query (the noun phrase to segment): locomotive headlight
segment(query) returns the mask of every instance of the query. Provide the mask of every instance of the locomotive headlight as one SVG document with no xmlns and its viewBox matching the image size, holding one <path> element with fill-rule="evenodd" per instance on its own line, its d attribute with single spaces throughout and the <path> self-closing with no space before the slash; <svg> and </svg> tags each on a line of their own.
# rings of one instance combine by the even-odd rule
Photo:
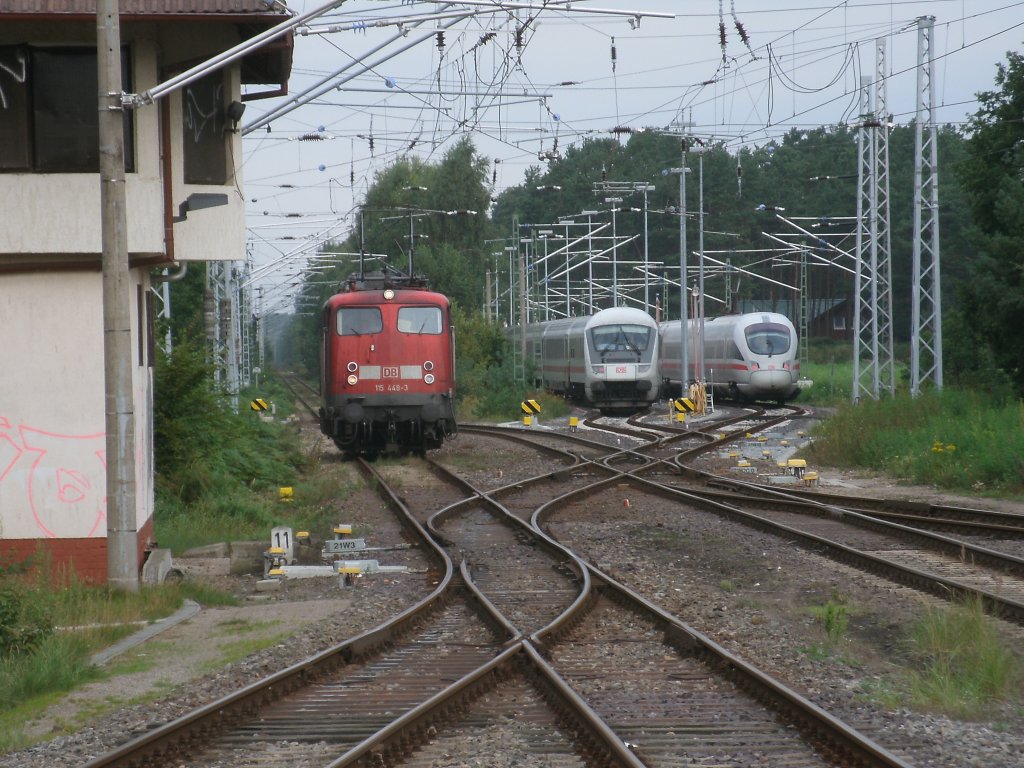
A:
<svg viewBox="0 0 1024 768">
<path fill-rule="evenodd" d="M 383 296 L 384 299 L 389 301 L 393 299 L 395 295 L 394 290 L 389 288 L 384 291 Z"/>
<path fill-rule="evenodd" d="M 347 369 L 349 373 L 355 373 L 358 369 L 358 364 L 354 361 L 352 361 L 347 364 Z"/>
<path fill-rule="evenodd" d="M 602 366 L 592 366 L 594 375 L 603 375 L 605 372 L 605 366 L 601 365 Z"/>
<path fill-rule="evenodd" d="M 353 386 L 358 383 L 358 377 L 354 374 L 350 374 L 347 378 L 348 385 Z"/>
<path fill-rule="evenodd" d="M 434 369 L 434 365 L 432 361 L 426 361 L 423 365 L 423 369 L 427 371 L 431 371 Z"/>
<path fill-rule="evenodd" d="M 429 385 L 433 384 L 435 380 L 435 376 L 431 373 L 427 373 L 424 377 L 424 382 Z"/>
</svg>

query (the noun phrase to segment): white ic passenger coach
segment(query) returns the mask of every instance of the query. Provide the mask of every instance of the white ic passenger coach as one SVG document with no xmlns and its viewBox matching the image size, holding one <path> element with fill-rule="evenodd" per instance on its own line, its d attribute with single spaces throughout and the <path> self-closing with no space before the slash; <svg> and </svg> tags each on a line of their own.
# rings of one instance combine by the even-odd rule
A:
<svg viewBox="0 0 1024 768">
<path fill-rule="evenodd" d="M 659 336 L 657 324 L 648 314 L 638 309 L 617 307 L 599 311 L 595 315 L 531 324 L 526 327 L 526 360 L 535 366 L 535 384 L 547 390 L 600 409 L 603 413 L 634 412 L 647 408 L 659 395 Z"/>
</svg>

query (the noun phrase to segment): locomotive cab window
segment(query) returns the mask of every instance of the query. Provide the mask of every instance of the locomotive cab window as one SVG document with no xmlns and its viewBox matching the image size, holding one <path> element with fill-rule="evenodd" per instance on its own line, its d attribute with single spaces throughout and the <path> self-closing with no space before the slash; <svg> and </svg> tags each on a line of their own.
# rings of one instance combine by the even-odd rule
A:
<svg viewBox="0 0 1024 768">
<path fill-rule="evenodd" d="M 748 327 L 745 333 L 748 346 L 753 354 L 764 355 L 774 355 L 783 354 L 789 351 L 791 341 L 788 329 L 782 325 L 771 323 L 758 323 Z"/>
<path fill-rule="evenodd" d="M 420 306 L 399 307 L 397 328 L 399 332 L 413 334 L 421 334 L 438 335 L 442 333 L 442 316 L 440 307 Z"/>
<path fill-rule="evenodd" d="M 342 307 L 338 312 L 336 318 L 336 329 L 339 336 L 360 336 L 379 333 L 383 330 L 382 319 L 380 309 L 375 307 Z"/>
<path fill-rule="evenodd" d="M 645 326 L 630 324 L 619 324 L 599 327 L 591 329 L 590 334 L 592 348 L 603 360 L 613 355 L 618 359 L 629 359 L 636 360 L 642 357 L 644 352 L 648 349 L 651 337 L 651 329 Z"/>
</svg>

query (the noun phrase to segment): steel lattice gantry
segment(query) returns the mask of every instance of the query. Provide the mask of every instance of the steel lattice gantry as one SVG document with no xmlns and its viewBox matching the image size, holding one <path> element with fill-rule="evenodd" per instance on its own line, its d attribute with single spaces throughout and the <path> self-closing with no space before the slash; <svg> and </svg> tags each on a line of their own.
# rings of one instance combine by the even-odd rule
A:
<svg viewBox="0 0 1024 768">
<path fill-rule="evenodd" d="M 937 390 L 942 388 L 942 345 L 937 158 L 937 137 L 934 119 L 935 101 L 932 76 L 933 70 L 932 39 L 934 16 L 918 18 L 918 43 L 917 108 L 915 126 L 915 167 L 914 171 L 912 323 L 911 354 L 911 395 L 918 396 L 923 382 L 931 378 Z"/>
<path fill-rule="evenodd" d="M 895 390 L 891 280 L 888 153 L 888 120 L 885 91 L 885 40 L 878 40 L 877 45 L 875 78 L 861 78 L 861 103 L 862 117 L 858 135 L 858 191 L 857 214 L 853 368 L 852 394 L 855 403 L 863 394 L 877 400 L 884 388 L 891 396 Z"/>
<path fill-rule="evenodd" d="M 233 262 L 222 262 L 212 261 L 207 263 L 207 281 L 204 302 L 204 310 L 207 333 L 207 341 L 211 346 L 212 357 L 215 367 L 215 381 L 228 394 L 233 410 L 238 411 L 239 375 L 239 350 L 240 346 L 238 292 L 236 288 L 236 273 Z"/>
</svg>

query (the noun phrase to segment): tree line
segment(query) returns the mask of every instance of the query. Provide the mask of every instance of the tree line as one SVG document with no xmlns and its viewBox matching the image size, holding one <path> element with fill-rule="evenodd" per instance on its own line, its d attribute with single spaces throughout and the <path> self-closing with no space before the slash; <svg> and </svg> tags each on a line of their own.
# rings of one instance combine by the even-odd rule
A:
<svg viewBox="0 0 1024 768">
<path fill-rule="evenodd" d="M 483 319 L 486 273 L 504 268 L 495 254 L 533 228 L 588 210 L 608 210 L 601 181 L 652 185 L 647 201 L 647 249 L 653 261 L 679 265 L 681 204 L 677 171 L 685 159 L 680 138 L 653 130 L 586 140 L 527 170 L 523 183 L 494 195 L 495 163 L 479 154 L 466 136 L 433 163 L 407 156 L 378 173 L 367 194 L 358 221 L 346 239 L 325 245 L 323 254 L 336 254 L 329 267 L 302 286 L 298 302 L 303 307 L 316 307 L 358 268 L 411 270 L 428 278 L 432 288 L 450 296 L 462 327 L 471 327 L 480 348 L 459 349 L 493 365 L 501 362 L 500 329 L 488 329 Z M 1024 348 L 1017 340 L 1024 294 L 1024 58 L 1013 52 L 997 69 L 994 89 L 979 94 L 980 109 L 962 126 L 941 126 L 937 132 L 941 275 L 946 381 L 1021 395 Z M 729 290 L 736 299 L 796 298 L 776 283 L 795 284 L 794 272 L 769 254 L 780 245 L 772 237 L 782 226 L 773 214 L 780 212 L 850 253 L 856 253 L 853 239 L 828 234 L 853 231 L 857 208 L 858 129 L 837 125 L 791 130 L 778 140 L 737 149 L 709 140 L 699 154 L 686 147 L 688 251 L 696 251 L 698 194 L 703 198 L 704 247 L 742 266 L 750 253 L 763 253 L 760 269 L 779 278 L 775 283 L 734 277 Z M 908 344 L 911 326 L 915 125 L 888 128 L 893 327 L 898 346 Z M 817 298 L 853 300 L 853 276 L 815 259 L 808 269 L 808 292 Z M 291 353 L 315 370 L 318 318 L 308 312 L 294 316 L 287 328 Z M 643 230 L 643 212 L 622 210 L 617 215 L 618 234 L 636 234 Z M 662 284 L 658 289 L 668 316 L 678 316 L 679 290 Z M 638 237 L 625 247 L 623 257 L 638 258 L 644 242 Z M 620 208 L 641 208 L 639 194 L 626 194 Z"/>
</svg>

